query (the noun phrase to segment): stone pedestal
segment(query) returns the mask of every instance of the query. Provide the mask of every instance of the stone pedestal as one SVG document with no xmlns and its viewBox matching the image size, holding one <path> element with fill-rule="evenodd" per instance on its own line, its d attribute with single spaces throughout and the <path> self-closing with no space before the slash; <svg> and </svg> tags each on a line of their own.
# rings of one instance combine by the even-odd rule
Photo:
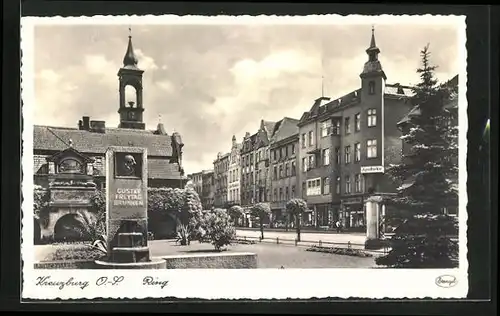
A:
<svg viewBox="0 0 500 316">
<path fill-rule="evenodd" d="M 366 234 L 365 249 L 379 249 L 383 247 L 380 239 L 379 238 L 379 220 L 382 198 L 381 196 L 370 196 L 365 200 L 366 216 Z"/>
<path fill-rule="evenodd" d="M 145 148 L 129 147 L 109 147 L 106 153 L 106 200 L 108 257 L 103 261 L 95 261 L 100 268 L 110 268 L 141 269 L 145 267 L 152 268 L 164 268 L 167 264 L 161 259 L 152 260 L 148 246 L 147 204 L 147 152 Z"/>
</svg>

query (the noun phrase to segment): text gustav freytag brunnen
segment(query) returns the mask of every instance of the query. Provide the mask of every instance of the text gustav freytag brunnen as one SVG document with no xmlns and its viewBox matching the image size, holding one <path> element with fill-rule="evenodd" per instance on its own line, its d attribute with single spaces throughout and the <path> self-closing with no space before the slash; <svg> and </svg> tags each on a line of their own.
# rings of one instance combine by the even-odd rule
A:
<svg viewBox="0 0 500 316">
<path fill-rule="evenodd" d="M 114 276 L 110 277 L 104 276 L 99 277 L 92 281 L 86 280 L 79 280 L 74 277 L 70 277 L 64 280 L 60 279 L 58 280 L 54 279 L 50 276 L 41 276 L 36 278 L 35 286 L 46 287 L 53 287 L 62 290 L 65 288 L 70 287 L 79 288 L 83 290 L 92 284 L 98 287 L 104 287 L 109 286 L 111 287 L 120 285 L 124 281 L 125 277 L 123 276 Z M 147 276 L 142 279 L 141 284 L 145 286 L 157 286 L 161 288 L 161 289 L 165 288 L 169 281 L 161 280 L 157 277 Z"/>
</svg>

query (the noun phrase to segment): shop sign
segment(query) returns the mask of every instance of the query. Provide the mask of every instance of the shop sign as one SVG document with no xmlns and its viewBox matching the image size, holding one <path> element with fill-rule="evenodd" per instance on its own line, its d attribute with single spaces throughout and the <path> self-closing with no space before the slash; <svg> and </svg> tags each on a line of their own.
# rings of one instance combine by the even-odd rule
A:
<svg viewBox="0 0 500 316">
<path fill-rule="evenodd" d="M 377 173 L 384 173 L 384 167 L 382 166 L 362 166 L 361 168 L 361 172 L 362 174 Z"/>
</svg>

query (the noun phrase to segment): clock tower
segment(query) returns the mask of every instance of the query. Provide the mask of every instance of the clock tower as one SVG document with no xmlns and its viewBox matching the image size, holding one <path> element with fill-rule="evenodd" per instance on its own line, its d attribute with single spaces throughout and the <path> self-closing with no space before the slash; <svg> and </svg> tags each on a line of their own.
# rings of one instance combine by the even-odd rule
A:
<svg viewBox="0 0 500 316">
<path fill-rule="evenodd" d="M 141 129 L 145 130 L 145 123 L 143 123 L 143 114 L 144 110 L 143 105 L 143 95 L 142 76 L 144 71 L 137 67 L 138 61 L 133 49 L 131 35 L 129 35 L 128 45 L 126 53 L 123 60 L 123 67 L 118 71 L 119 83 L 119 108 L 118 112 L 120 116 L 120 121 L 119 128 Z M 127 86 L 134 88 L 135 92 L 135 100 L 126 100 L 125 90 Z"/>
</svg>

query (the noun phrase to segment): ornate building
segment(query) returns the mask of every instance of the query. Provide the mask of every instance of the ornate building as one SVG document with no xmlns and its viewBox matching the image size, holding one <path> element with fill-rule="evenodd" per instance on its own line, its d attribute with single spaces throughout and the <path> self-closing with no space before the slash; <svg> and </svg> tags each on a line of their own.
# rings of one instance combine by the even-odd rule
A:
<svg viewBox="0 0 500 316">
<path fill-rule="evenodd" d="M 51 239 L 63 239 L 71 234 L 71 227 L 75 227 L 81 219 L 91 217 L 89 196 L 96 188 L 105 190 L 105 152 L 109 146 L 136 146 L 148 148 L 148 187 L 183 187 L 187 180 L 181 167 L 183 142 L 179 133 L 167 134 L 162 123 L 157 125 L 156 129 L 148 130 L 143 120 L 144 105 L 142 95 L 143 90 L 142 79 L 144 71 L 138 68 L 138 60 L 133 49 L 131 36 L 129 36 L 127 51 L 123 60 L 123 66 L 118 70 L 119 88 L 119 99 L 118 110 L 120 121 L 118 128 L 106 127 L 105 121 L 91 120 L 89 116 L 83 116 L 76 128 L 35 125 L 33 142 L 34 176 L 34 183 L 49 190 L 51 199 L 48 219 L 42 222 L 35 220 L 35 241 L 42 238 Z M 125 89 L 129 85 L 136 90 L 135 100 L 125 100 Z"/>
<path fill-rule="evenodd" d="M 276 123 L 262 120 L 259 129 L 255 134 L 251 135 L 247 132 L 243 140 L 241 152 L 241 204 L 248 212 L 252 205 L 261 202 L 270 202 L 271 180 L 270 176 L 269 149 L 270 141 L 275 129 Z M 266 222 L 270 219 L 265 219 Z"/>
<path fill-rule="evenodd" d="M 373 29 L 370 44 L 366 51 L 368 58 L 360 75 L 362 87 L 335 100 L 325 97 L 318 98 L 309 111 L 304 113 L 299 123 L 300 146 L 297 164 L 301 167 L 298 175 L 301 194 L 311 209 L 304 224 L 325 229 L 331 228 L 336 220 L 340 219 L 344 227 L 363 230 L 366 223 L 365 212 L 363 208 L 365 195 L 376 193 L 381 195 L 394 192 L 395 188 L 384 173 L 386 165 L 400 161 L 402 147 L 397 123 L 410 111 L 409 99 L 412 95 L 412 88 L 398 84 L 386 84 L 386 76 L 378 57 L 380 51 L 376 44 Z"/>
<path fill-rule="evenodd" d="M 240 158 L 241 144 L 236 142 L 236 138 L 233 134 L 232 141 L 232 145 L 229 160 L 228 185 L 228 196 L 227 200 L 228 202 L 228 206 L 239 205 L 241 201 L 240 200 L 240 165 L 241 163 Z"/>
</svg>

